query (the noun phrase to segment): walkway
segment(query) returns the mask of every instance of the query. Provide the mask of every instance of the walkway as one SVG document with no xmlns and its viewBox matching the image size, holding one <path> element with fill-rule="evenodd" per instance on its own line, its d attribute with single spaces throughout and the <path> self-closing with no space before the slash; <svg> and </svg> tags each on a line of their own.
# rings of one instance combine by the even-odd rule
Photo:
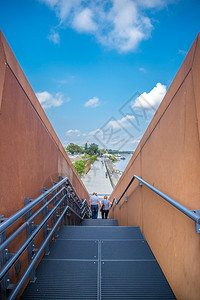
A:
<svg viewBox="0 0 200 300">
<path fill-rule="evenodd" d="M 98 195 L 100 199 L 103 198 L 104 195 L 108 195 L 108 196 L 112 193 L 113 189 L 110 182 L 109 178 L 105 176 L 106 172 L 106 169 L 104 163 L 102 164 L 103 159 L 99 158 L 98 159 L 98 160 L 94 162 L 90 170 L 86 175 L 83 180 L 83 182 L 89 193 L 90 194 L 94 193 L 95 191 Z"/>
</svg>

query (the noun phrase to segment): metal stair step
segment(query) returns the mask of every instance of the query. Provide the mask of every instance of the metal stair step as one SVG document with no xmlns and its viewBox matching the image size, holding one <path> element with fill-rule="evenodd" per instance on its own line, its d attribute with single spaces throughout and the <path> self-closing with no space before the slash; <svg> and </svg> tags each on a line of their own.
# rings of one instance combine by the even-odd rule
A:
<svg viewBox="0 0 200 300">
<path fill-rule="evenodd" d="M 145 260 L 155 260 L 154 256 L 150 248 L 145 240 L 129 240 L 113 241 L 109 241 L 104 240 L 102 243 L 101 250 L 101 254 L 102 260 L 132 260 L 130 259 L 140 260 L 144 259 Z"/>
<path fill-rule="evenodd" d="M 144 238 L 139 228 L 140 227 L 131 227 L 109 226 L 102 226 L 104 227 L 98 226 L 64 226 L 62 230 L 62 231 L 59 232 L 59 238 L 62 239 L 88 239 L 92 240 L 93 239 L 97 240 L 102 239 L 134 239 L 144 239 Z"/>
<path fill-rule="evenodd" d="M 94 241 L 82 240 L 61 240 L 57 239 L 51 243 L 51 250 L 49 255 L 44 257 L 44 259 L 93 259 L 97 259 L 98 255 L 98 241 L 92 240 Z"/>
<path fill-rule="evenodd" d="M 80 225 L 83 226 L 118 226 L 118 220 L 114 219 L 102 219 L 98 218 L 100 219 L 84 219 L 81 223 Z"/>
<path fill-rule="evenodd" d="M 157 262 L 155 261 L 102 261 L 101 274 L 101 298 L 104 300 L 117 299 L 121 300 L 134 299 L 140 299 L 144 300 L 155 299 L 176 299 Z"/>
<path fill-rule="evenodd" d="M 37 279 L 35 283 L 29 283 L 23 294 L 20 299 L 40 300 L 47 299 L 47 300 L 52 299 L 76 299 L 78 300 L 83 299 L 87 300 L 92 299 L 97 299 L 98 289 L 97 284 L 98 263 L 93 261 L 76 261 L 50 260 L 48 261 L 42 260 L 39 265 L 37 269 Z"/>
<path fill-rule="evenodd" d="M 58 237 L 50 244 L 50 254 L 42 259 L 36 271 L 37 279 L 35 283 L 29 283 L 21 298 L 22 300 L 29 299 L 33 300 L 54 299 L 91 299 L 104 300 L 117 299 L 121 300 L 134 299 L 175 299 L 174 295 L 148 244 L 145 240 L 139 228 L 135 227 L 103 226 L 62 226 L 58 232 Z"/>
</svg>

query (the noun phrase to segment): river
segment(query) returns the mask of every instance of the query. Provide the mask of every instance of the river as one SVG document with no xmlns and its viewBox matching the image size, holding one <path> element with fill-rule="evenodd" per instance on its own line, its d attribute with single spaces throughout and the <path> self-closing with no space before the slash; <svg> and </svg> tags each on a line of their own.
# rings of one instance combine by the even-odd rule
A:
<svg viewBox="0 0 200 300">
<path fill-rule="evenodd" d="M 125 157 L 125 160 L 120 159 L 120 160 L 114 163 L 114 164 L 117 168 L 118 170 L 122 172 L 124 171 L 132 156 L 132 154 L 123 154 L 120 156 Z"/>
</svg>

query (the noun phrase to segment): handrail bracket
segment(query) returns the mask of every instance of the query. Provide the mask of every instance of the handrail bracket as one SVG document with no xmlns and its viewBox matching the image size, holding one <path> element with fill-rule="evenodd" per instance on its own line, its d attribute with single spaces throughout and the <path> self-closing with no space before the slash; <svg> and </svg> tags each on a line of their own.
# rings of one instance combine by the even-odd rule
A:
<svg viewBox="0 0 200 300">
<path fill-rule="evenodd" d="M 199 216 L 198 222 L 197 220 L 195 223 L 196 229 L 196 233 L 200 233 L 200 210 L 192 210 L 192 212 Z"/>
</svg>

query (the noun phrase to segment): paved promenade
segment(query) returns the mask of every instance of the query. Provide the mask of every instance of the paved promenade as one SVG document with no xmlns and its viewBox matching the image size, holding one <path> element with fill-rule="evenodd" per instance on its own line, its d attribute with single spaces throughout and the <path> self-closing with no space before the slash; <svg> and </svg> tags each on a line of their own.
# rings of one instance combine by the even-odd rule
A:
<svg viewBox="0 0 200 300">
<path fill-rule="evenodd" d="M 90 195 L 91 194 L 95 191 L 98 195 L 100 199 L 105 195 L 109 196 L 112 193 L 113 189 L 111 185 L 110 180 L 108 177 L 106 179 L 106 169 L 104 163 L 102 164 L 103 159 L 99 158 L 98 157 L 98 161 L 95 161 L 92 166 L 89 172 L 85 176 L 83 180 L 83 182 L 87 189 Z"/>
</svg>

